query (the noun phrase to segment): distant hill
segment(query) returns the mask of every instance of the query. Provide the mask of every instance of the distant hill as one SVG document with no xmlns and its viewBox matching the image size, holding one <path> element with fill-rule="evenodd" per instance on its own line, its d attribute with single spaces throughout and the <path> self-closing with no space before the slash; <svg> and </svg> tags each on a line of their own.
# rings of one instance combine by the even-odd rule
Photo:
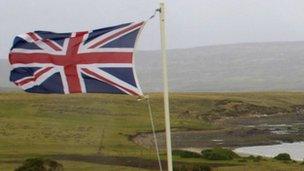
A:
<svg viewBox="0 0 304 171">
<path fill-rule="evenodd" d="M 168 55 L 170 85 L 170 89 L 174 91 L 256 91 L 279 90 L 304 90 L 304 42 L 277 42 L 273 43 L 251 43 L 213 46 L 208 46 L 189 49 L 169 50 Z M 138 52 L 136 55 L 137 66 L 143 87 L 147 90 L 158 91 L 161 89 L 161 60 L 159 51 L 151 52 Z"/>
<path fill-rule="evenodd" d="M 225 45 L 208 46 L 186 49 L 169 50 L 168 53 L 169 74 L 170 86 L 171 91 L 185 92 L 186 91 L 264 91 L 273 90 L 304 90 L 304 42 L 275 42 L 271 43 L 249 43 Z M 140 51 L 135 53 L 136 59 L 136 66 L 141 85 L 144 91 L 161 91 L 162 87 L 161 78 L 162 80 L 161 59 L 159 51 Z M 8 65 L 6 60 L 0 60 L 0 71 L 4 77 L 0 77 L 0 87 L 13 86 L 8 81 Z"/>
</svg>

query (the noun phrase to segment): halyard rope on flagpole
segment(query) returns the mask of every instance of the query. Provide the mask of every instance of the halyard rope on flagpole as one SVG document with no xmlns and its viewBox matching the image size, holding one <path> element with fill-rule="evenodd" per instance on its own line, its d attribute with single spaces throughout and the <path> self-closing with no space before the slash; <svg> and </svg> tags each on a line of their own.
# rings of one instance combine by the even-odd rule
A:
<svg viewBox="0 0 304 171">
<path fill-rule="evenodd" d="M 162 169 L 162 165 L 160 155 L 158 143 L 156 134 L 154 121 L 153 116 L 153 114 L 151 106 L 150 99 L 148 95 L 144 95 L 146 96 L 143 96 L 138 99 L 139 101 L 144 100 L 146 101 L 148 108 L 149 115 L 150 119 L 151 126 L 153 135 L 154 143 L 157 155 L 158 162 L 160 171 L 164 170 Z"/>
<path fill-rule="evenodd" d="M 148 106 L 149 113 L 151 125 L 153 134 L 154 142 L 156 150 L 158 160 L 160 171 L 162 171 L 162 166 L 160 156 L 158 143 L 156 134 L 155 129 L 154 121 L 152 112 L 150 100 L 149 96 L 145 96 L 147 97 L 145 98 Z"/>
<path fill-rule="evenodd" d="M 159 7 L 157 10 L 156 8 L 152 16 L 150 16 L 147 20 L 147 21 L 150 20 L 156 16 L 156 14 L 160 12 L 161 10 Z"/>
</svg>

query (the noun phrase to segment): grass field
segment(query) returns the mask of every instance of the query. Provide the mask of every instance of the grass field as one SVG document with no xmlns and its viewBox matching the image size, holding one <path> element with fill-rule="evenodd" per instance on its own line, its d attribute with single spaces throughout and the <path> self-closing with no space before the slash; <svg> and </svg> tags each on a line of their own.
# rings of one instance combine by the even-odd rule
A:
<svg viewBox="0 0 304 171">
<path fill-rule="evenodd" d="M 1 93 L 0 98 L 0 170 L 9 171 L 17 167 L 25 159 L 31 157 L 45 157 L 58 159 L 64 166 L 65 170 L 145 170 L 145 165 L 137 168 L 132 165 L 119 163 L 125 160 L 137 161 L 139 166 L 141 159 L 148 163 L 156 160 L 154 149 L 148 149 L 137 145 L 130 140 L 130 136 L 140 132 L 150 132 L 151 128 L 145 101 L 138 101 L 133 97 L 121 95 L 92 94 L 88 95 L 46 95 L 19 93 Z M 295 106 L 304 106 L 304 93 L 274 92 L 267 93 L 211 93 L 171 94 L 171 122 L 173 130 L 186 130 L 190 129 L 203 130 L 217 129 L 220 127 L 212 123 L 212 116 L 220 116 L 242 115 L 251 110 L 255 112 L 263 110 L 271 113 L 282 112 L 294 112 Z M 224 167 L 215 167 L 216 170 L 300 170 L 304 168 L 300 163 L 283 163 L 270 160 L 259 162 L 240 162 L 236 161 L 226 162 L 214 162 L 198 159 L 183 159 L 175 156 L 175 161 L 194 163 L 210 163 L 217 164 Z M 162 99 L 161 94 L 150 94 L 157 131 L 164 130 Z M 117 157 L 117 162 L 103 162 L 92 160 L 92 156 Z M 86 157 L 91 158 L 83 161 L 68 160 L 70 155 Z M 235 105 L 244 107 L 236 110 Z M 162 158 L 167 157 L 162 152 Z M 153 169 L 148 166 L 146 170 Z"/>
</svg>

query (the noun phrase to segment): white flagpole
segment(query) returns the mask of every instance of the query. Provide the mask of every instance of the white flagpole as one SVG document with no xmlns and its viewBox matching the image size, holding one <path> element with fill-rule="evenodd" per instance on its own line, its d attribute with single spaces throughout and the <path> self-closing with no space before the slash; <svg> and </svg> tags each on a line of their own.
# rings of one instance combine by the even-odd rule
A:
<svg viewBox="0 0 304 171">
<path fill-rule="evenodd" d="M 173 171 L 172 153 L 171 140 L 171 134 L 170 119 L 169 100 L 169 93 L 168 82 L 167 63 L 167 54 L 166 49 L 167 43 L 165 27 L 165 7 L 164 0 L 160 0 L 160 23 L 161 43 L 161 51 L 163 62 L 163 76 L 164 96 L 164 103 L 165 117 L 166 137 L 167 153 L 167 157 L 168 171 Z"/>
</svg>

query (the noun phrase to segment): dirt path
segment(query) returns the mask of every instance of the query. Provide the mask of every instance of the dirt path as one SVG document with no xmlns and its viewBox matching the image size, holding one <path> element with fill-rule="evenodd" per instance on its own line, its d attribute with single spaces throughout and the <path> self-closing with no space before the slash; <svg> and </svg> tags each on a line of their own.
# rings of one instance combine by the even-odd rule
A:
<svg viewBox="0 0 304 171">
<path fill-rule="evenodd" d="M 46 157 L 51 158 L 57 160 L 64 160 L 75 161 L 92 163 L 97 164 L 112 165 L 119 166 L 123 166 L 140 168 L 147 169 L 155 170 L 159 169 L 157 161 L 133 157 L 115 157 L 111 156 L 95 155 L 82 155 L 72 154 L 70 155 L 56 155 L 48 156 Z M 162 161 L 162 165 L 164 166 L 166 165 L 166 161 Z"/>
</svg>

